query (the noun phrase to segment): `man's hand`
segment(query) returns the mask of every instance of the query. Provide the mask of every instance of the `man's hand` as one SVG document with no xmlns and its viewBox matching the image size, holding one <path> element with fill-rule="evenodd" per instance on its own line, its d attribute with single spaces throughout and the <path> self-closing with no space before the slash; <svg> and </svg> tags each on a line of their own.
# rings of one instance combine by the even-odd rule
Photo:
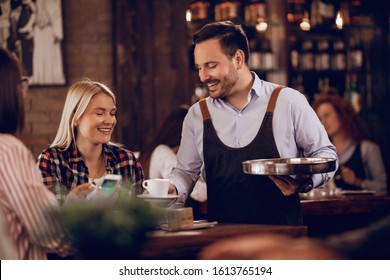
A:
<svg viewBox="0 0 390 280">
<path fill-rule="evenodd" d="M 175 185 L 171 184 L 170 183 L 168 193 L 174 195 L 178 195 L 177 189 L 176 189 Z"/>
<path fill-rule="evenodd" d="M 341 175 L 344 181 L 345 182 L 349 184 L 354 185 L 360 187 L 362 187 L 363 183 L 363 181 L 357 177 L 356 176 L 353 170 L 347 167 L 343 166 L 341 166 Z"/>
<path fill-rule="evenodd" d="M 282 176 L 278 176 L 272 175 L 273 176 L 268 176 L 276 185 L 281 191 L 285 196 L 289 196 L 295 193 L 298 193 L 307 183 L 310 179 L 312 175 L 297 175 L 295 179 L 291 177 L 286 175 Z"/>
</svg>

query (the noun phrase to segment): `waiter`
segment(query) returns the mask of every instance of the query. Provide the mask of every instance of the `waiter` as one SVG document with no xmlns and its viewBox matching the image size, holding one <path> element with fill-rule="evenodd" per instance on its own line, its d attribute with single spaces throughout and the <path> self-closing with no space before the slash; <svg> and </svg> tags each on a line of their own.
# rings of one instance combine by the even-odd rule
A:
<svg viewBox="0 0 390 280">
<path fill-rule="evenodd" d="M 300 225 L 302 221 L 299 196 L 299 192 L 306 192 L 328 181 L 335 172 L 320 174 L 298 176 L 294 178 L 287 176 L 260 176 L 243 174 L 241 161 L 266 158 L 315 157 L 337 158 L 335 148 L 330 142 L 325 130 L 303 94 L 293 89 L 279 86 L 261 79 L 248 68 L 249 50 L 247 37 L 241 26 L 227 21 L 207 24 L 193 35 L 195 65 L 198 70 L 200 79 L 208 88 L 210 96 L 193 105 L 190 109 L 184 121 L 177 166 L 172 170 L 170 193 L 179 195 L 179 202 L 185 202 L 200 174 L 206 179 L 208 190 L 208 218 L 219 222 Z"/>
</svg>

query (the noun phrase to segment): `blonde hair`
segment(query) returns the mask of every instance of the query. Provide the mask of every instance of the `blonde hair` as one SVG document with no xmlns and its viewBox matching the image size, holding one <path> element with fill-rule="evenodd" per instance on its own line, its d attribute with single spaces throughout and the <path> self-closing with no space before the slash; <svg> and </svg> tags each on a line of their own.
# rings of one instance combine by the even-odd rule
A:
<svg viewBox="0 0 390 280">
<path fill-rule="evenodd" d="M 116 98 L 113 92 L 105 85 L 101 83 L 93 81 L 89 79 L 84 79 L 78 82 L 77 82 L 70 87 L 68 91 L 63 110 L 59 127 L 55 138 L 50 147 L 58 147 L 63 150 L 67 150 L 70 146 L 72 142 L 76 143 L 75 138 L 75 123 L 83 114 L 93 96 L 99 93 L 104 93 L 108 95 L 112 98 L 115 105 L 116 105 Z"/>
</svg>

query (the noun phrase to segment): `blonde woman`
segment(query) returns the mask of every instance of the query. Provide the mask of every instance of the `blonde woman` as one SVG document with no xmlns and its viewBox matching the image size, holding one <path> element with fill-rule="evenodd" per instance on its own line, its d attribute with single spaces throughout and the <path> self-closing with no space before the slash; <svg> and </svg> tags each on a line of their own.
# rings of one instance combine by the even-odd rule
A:
<svg viewBox="0 0 390 280">
<path fill-rule="evenodd" d="M 95 189 L 93 185 L 100 186 L 106 174 L 120 174 L 126 180 L 132 180 L 136 182 L 137 192 L 142 193 L 142 182 L 144 178 L 143 169 L 132 152 L 111 142 L 111 137 L 116 124 L 116 97 L 107 86 L 101 83 L 89 80 L 83 80 L 72 85 L 68 91 L 57 135 L 50 147 L 42 152 L 38 158 L 38 165 L 41 171 L 44 183 L 50 188 L 57 185 L 64 186 L 81 197 L 86 196 Z"/>
</svg>

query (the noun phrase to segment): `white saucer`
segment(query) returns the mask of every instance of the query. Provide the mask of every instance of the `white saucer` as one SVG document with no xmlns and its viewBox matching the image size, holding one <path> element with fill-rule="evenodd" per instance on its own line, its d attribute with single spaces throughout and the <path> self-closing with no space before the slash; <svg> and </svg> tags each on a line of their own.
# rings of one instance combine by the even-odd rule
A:
<svg viewBox="0 0 390 280">
<path fill-rule="evenodd" d="M 141 198 L 159 207 L 166 208 L 173 204 L 173 202 L 180 196 L 176 195 L 173 195 L 169 194 L 166 196 L 162 197 L 158 197 L 152 196 L 148 194 L 143 194 L 136 196 L 139 198 Z"/>
</svg>

